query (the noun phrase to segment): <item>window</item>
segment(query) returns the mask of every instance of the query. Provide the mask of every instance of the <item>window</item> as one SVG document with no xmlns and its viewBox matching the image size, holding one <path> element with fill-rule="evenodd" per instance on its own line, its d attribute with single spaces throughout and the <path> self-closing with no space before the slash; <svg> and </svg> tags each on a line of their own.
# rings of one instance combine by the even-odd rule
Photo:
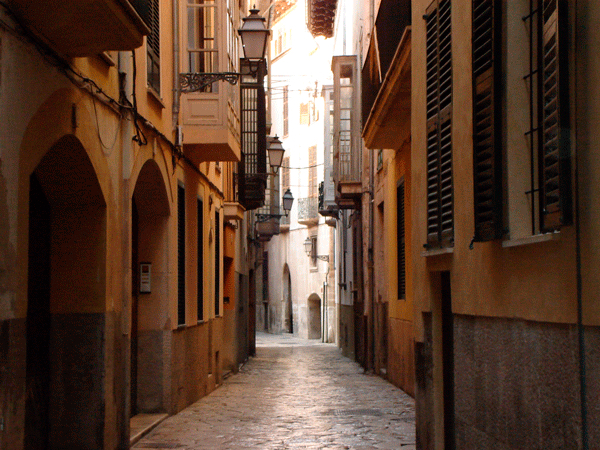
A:
<svg viewBox="0 0 600 450">
<path fill-rule="evenodd" d="M 474 241 L 485 241 L 501 238 L 503 233 L 503 194 L 501 130 L 502 128 L 500 92 L 501 66 L 501 3 L 497 0 L 472 0 L 472 44 L 473 114 L 473 142 L 474 210 L 475 230 Z"/>
<path fill-rule="evenodd" d="M 317 198 L 318 191 L 317 180 L 317 146 L 313 146 L 309 148 L 309 167 L 308 171 L 309 181 L 309 198 Z"/>
<path fill-rule="evenodd" d="M 186 248 L 185 241 L 185 188 L 178 184 L 177 195 L 178 214 L 177 219 L 177 238 L 178 260 L 177 268 L 178 278 L 178 316 L 177 321 L 178 325 L 186 325 L 186 320 L 185 314 L 186 310 L 186 293 L 185 286 L 186 264 L 185 252 Z"/>
<path fill-rule="evenodd" d="M 301 103 L 300 106 L 300 125 L 308 125 L 310 124 L 309 119 L 309 103 Z"/>
<path fill-rule="evenodd" d="M 150 9 L 149 13 L 150 21 L 150 33 L 147 37 L 147 85 L 158 94 L 160 94 L 160 15 L 159 0 L 150 0 Z"/>
<path fill-rule="evenodd" d="M 316 235 L 314 236 L 310 236 L 311 245 L 310 262 L 311 267 L 314 268 L 317 266 L 317 237 Z"/>
<path fill-rule="evenodd" d="M 197 321 L 202 321 L 204 318 L 204 287 L 203 283 L 204 279 L 204 257 L 203 253 L 204 243 L 204 216 L 203 201 L 200 199 L 197 200 Z"/>
<path fill-rule="evenodd" d="M 290 186 L 290 158 L 288 157 L 284 157 L 281 169 L 282 191 L 285 192 Z"/>
<path fill-rule="evenodd" d="M 572 222 L 570 153 L 568 81 L 567 14 L 568 2 L 556 0 L 540 0 L 542 9 L 540 15 L 541 47 L 539 53 L 539 85 L 540 119 L 539 130 L 540 134 L 539 163 L 540 187 L 540 231 L 545 232 L 555 230 Z"/>
<path fill-rule="evenodd" d="M 523 162 L 529 165 L 529 174 L 521 174 L 529 177 L 526 193 L 516 192 L 515 195 L 526 195 L 530 211 L 530 234 L 544 233 L 554 231 L 572 223 L 572 215 L 569 119 L 568 52 L 567 8 L 570 2 L 559 0 L 529 0 L 530 13 L 524 18 L 529 40 L 529 68 L 524 77 L 528 85 L 529 128 L 525 134 L 529 147 L 529 154 Z M 518 225 L 511 221 L 511 238 Z"/>
<path fill-rule="evenodd" d="M 215 316 L 220 316 L 220 299 L 221 287 L 220 283 L 221 279 L 220 272 L 220 264 L 221 260 L 220 249 L 221 242 L 220 241 L 220 215 L 218 211 L 215 211 Z"/>
<path fill-rule="evenodd" d="M 451 42 L 451 0 L 436 0 L 428 10 L 426 16 L 426 73 L 427 167 L 427 247 L 453 247 L 454 232 L 453 211 L 452 148 L 452 65 Z"/>
<path fill-rule="evenodd" d="M 227 43 L 228 71 L 233 72 L 239 72 L 239 43 L 236 23 L 240 20 L 236 13 L 236 2 L 233 0 L 227 0 Z"/>
<path fill-rule="evenodd" d="M 188 0 L 187 9 L 187 68 L 189 73 L 211 73 L 218 72 L 218 52 L 216 36 L 216 14 L 217 16 L 216 4 L 214 0 Z M 204 88 L 204 92 L 217 92 L 218 82 Z"/>
<path fill-rule="evenodd" d="M 283 89 L 283 136 L 285 137 L 289 135 L 289 99 L 288 94 L 289 96 L 289 89 L 286 85 Z"/>
<path fill-rule="evenodd" d="M 397 187 L 397 267 L 397 276 L 398 290 L 397 299 L 406 299 L 406 271 L 405 248 L 405 225 L 404 200 L 405 188 L 403 179 Z"/>
</svg>

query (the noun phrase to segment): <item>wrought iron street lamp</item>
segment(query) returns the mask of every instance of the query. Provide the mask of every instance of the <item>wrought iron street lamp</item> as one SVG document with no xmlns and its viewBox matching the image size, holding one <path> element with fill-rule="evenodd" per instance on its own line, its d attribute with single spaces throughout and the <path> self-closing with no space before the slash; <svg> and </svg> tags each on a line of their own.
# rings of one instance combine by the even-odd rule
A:
<svg viewBox="0 0 600 450">
<path fill-rule="evenodd" d="M 241 37 L 244 54 L 245 58 L 249 60 L 257 61 L 264 60 L 266 49 L 268 38 L 270 31 L 265 24 L 265 18 L 259 15 L 259 10 L 255 8 L 250 10 L 250 15 L 242 19 L 244 23 L 238 32 Z"/>
<path fill-rule="evenodd" d="M 288 188 L 284 194 L 282 199 L 283 207 L 285 214 L 257 214 L 256 217 L 257 222 L 263 222 L 267 221 L 271 219 L 279 219 L 285 216 L 287 217 L 290 210 L 291 210 L 294 199 L 290 189 Z"/>
<path fill-rule="evenodd" d="M 311 237 L 307 237 L 304 243 L 305 252 L 307 256 L 316 259 L 329 262 L 329 255 L 319 255 L 313 254 L 313 250 L 316 254 L 316 250 L 317 249 L 313 248 L 313 240 Z"/>
<path fill-rule="evenodd" d="M 285 150 L 282 145 L 282 143 L 277 136 L 269 138 L 269 142 L 267 147 L 267 151 L 269 156 L 269 162 L 274 173 L 277 173 L 278 169 L 281 167 Z"/>
<path fill-rule="evenodd" d="M 251 9 L 249 16 L 242 19 L 244 22 L 242 26 L 238 31 L 242 41 L 242 45 L 245 59 L 251 62 L 251 74 L 254 75 L 261 63 L 265 58 L 266 48 L 270 31 L 265 24 L 265 19 L 259 15 L 259 9 Z M 202 91 L 208 86 L 217 81 L 226 81 L 233 85 L 237 83 L 240 78 L 241 74 L 236 72 L 220 72 L 218 73 L 182 73 L 179 75 L 180 85 L 180 92 L 186 93 Z"/>
</svg>

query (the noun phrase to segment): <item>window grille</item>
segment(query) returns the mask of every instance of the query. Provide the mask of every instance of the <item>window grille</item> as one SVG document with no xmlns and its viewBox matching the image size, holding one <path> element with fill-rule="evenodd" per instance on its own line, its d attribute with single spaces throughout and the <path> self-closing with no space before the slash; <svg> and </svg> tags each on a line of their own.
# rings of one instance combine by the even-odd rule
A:
<svg viewBox="0 0 600 450">
<path fill-rule="evenodd" d="M 532 234 L 554 231 L 565 225 L 572 224 L 572 215 L 569 118 L 567 15 L 568 2 L 560 0 L 530 0 L 530 13 L 523 18 L 529 29 L 530 60 L 529 71 L 523 78 L 529 82 L 530 90 L 530 130 L 526 133 L 530 147 L 530 190 L 526 193 L 531 196 L 531 212 Z"/>
</svg>

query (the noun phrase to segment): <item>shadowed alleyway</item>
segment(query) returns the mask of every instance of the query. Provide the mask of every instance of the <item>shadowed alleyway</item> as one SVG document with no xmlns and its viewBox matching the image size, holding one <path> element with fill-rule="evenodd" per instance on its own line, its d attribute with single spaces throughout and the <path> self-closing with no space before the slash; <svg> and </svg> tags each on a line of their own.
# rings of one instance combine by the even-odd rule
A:
<svg viewBox="0 0 600 450">
<path fill-rule="evenodd" d="M 376 376 L 364 375 L 359 365 L 342 356 L 335 345 L 299 339 L 290 335 L 257 334 L 257 356 L 249 361 L 238 374 L 228 378 L 220 388 L 180 413 L 167 419 L 133 446 L 138 449 L 341 449 L 414 449 L 414 435 L 415 421 L 413 400 L 397 388 Z"/>
</svg>

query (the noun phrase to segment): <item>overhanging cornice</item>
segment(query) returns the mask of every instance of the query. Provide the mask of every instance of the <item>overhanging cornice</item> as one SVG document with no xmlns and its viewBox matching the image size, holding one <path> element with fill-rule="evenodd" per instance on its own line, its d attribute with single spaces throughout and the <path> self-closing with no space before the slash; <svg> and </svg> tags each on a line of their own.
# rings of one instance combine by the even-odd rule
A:
<svg viewBox="0 0 600 450">
<path fill-rule="evenodd" d="M 363 128 L 363 137 L 367 148 L 376 149 L 393 149 L 406 140 L 410 133 L 411 83 L 411 27 L 406 27 L 380 89 Z"/>
</svg>

